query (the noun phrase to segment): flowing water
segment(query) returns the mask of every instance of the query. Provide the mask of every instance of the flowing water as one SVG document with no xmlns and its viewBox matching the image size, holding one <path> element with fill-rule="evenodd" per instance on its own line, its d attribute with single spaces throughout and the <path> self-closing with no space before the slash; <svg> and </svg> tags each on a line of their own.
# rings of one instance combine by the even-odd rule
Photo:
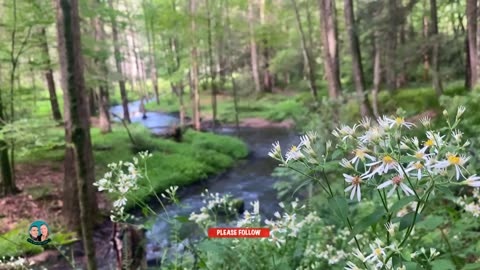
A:
<svg viewBox="0 0 480 270">
<path fill-rule="evenodd" d="M 290 145 L 297 142 L 297 137 L 293 130 L 289 130 L 285 128 L 242 128 L 238 129 L 223 127 L 215 132 L 226 135 L 237 136 L 248 144 L 249 154 L 247 158 L 236 163 L 234 167 L 225 172 L 185 188 L 180 192 L 181 206 L 173 205 L 166 205 L 167 211 L 170 217 L 181 216 L 189 216 L 191 212 L 198 212 L 203 205 L 201 194 L 206 189 L 213 193 L 228 194 L 243 200 L 246 210 L 252 210 L 250 203 L 257 200 L 260 202 L 260 211 L 263 217 L 271 217 L 275 211 L 279 210 L 276 190 L 272 187 L 277 180 L 271 174 L 278 163 L 268 156 L 274 141 L 280 141 L 280 145 Z M 161 259 L 164 249 L 173 246 L 169 242 L 170 228 L 169 223 L 165 221 L 166 213 L 161 211 L 160 215 L 149 220 L 153 225 L 146 233 L 147 241 L 147 260 L 151 266 Z M 166 131 L 170 125 L 176 124 L 180 121 L 176 115 L 158 112 L 147 112 L 147 118 L 143 119 L 143 114 L 139 111 L 140 101 L 128 103 L 132 122 L 140 122 L 155 133 L 161 133 Z M 98 259 L 99 269 L 114 269 L 115 261 L 114 254 L 107 244 L 111 240 L 106 237 L 111 231 L 108 226 L 102 229 L 106 232 L 96 232 L 102 238 L 96 240 L 105 246 L 101 252 L 97 247 L 97 257 L 102 256 Z M 49 269 L 69 269 L 64 260 L 59 257 L 54 262 L 42 264 Z M 123 116 L 123 110 L 120 104 L 111 108 L 111 112 L 121 117 Z M 194 237 L 195 227 L 186 227 L 187 234 L 183 237 Z M 155 210 L 161 210 L 157 202 L 151 205 L 157 205 Z M 82 248 L 77 245 L 77 250 Z M 143 222 L 148 220 L 143 218 Z"/>
<path fill-rule="evenodd" d="M 201 193 L 207 188 L 211 193 L 230 194 L 234 197 L 242 199 L 245 204 L 245 209 L 251 209 L 250 203 L 256 200 L 260 201 L 260 211 L 263 216 L 270 217 L 278 208 L 277 194 L 273 186 L 277 180 L 270 175 L 278 163 L 267 155 L 270 150 L 274 141 L 279 140 L 282 146 L 294 143 L 297 137 L 293 131 L 285 128 L 241 128 L 237 131 L 232 128 L 222 128 L 216 132 L 227 135 L 237 136 L 247 143 L 250 153 L 247 159 L 239 162 L 225 173 L 210 178 L 189 188 L 187 193 L 181 197 L 182 207 L 175 205 L 167 205 L 167 211 L 170 216 L 188 216 L 193 211 L 198 212 L 203 205 Z M 170 226 L 165 220 L 167 214 L 163 213 L 154 221 L 152 228 L 146 234 L 148 240 L 147 247 L 147 260 L 151 261 L 160 258 L 164 248 L 169 245 Z M 140 101 L 130 103 L 129 109 L 132 117 L 132 122 L 140 122 L 156 133 L 164 131 L 170 125 L 178 122 L 178 118 L 172 115 L 158 112 L 147 112 L 147 119 L 142 119 L 142 115 L 139 111 Z M 110 110 L 118 115 L 122 115 L 122 106 L 115 106 Z"/>
</svg>

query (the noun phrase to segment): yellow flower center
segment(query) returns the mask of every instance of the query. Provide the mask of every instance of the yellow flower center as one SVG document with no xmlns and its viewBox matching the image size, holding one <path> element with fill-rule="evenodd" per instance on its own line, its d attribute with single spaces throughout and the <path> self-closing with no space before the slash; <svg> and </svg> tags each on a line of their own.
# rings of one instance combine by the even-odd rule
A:
<svg viewBox="0 0 480 270">
<path fill-rule="evenodd" d="M 387 155 L 387 157 L 386 155 L 383 159 L 383 162 L 387 164 L 390 164 L 394 162 L 393 158 Z"/>
<path fill-rule="evenodd" d="M 397 125 L 400 125 L 404 123 L 405 122 L 403 117 L 396 117 L 395 121 Z"/>
<path fill-rule="evenodd" d="M 415 155 L 416 158 L 420 159 L 424 157 L 424 153 L 421 152 L 417 152 Z"/>
<path fill-rule="evenodd" d="M 429 146 L 430 147 L 434 145 L 434 141 L 431 139 L 430 139 L 425 142 L 425 146 Z"/>
<path fill-rule="evenodd" d="M 448 158 L 447 157 L 449 163 L 453 165 L 459 165 L 461 162 L 461 158 L 455 155 L 449 155 Z"/>
<path fill-rule="evenodd" d="M 422 163 L 418 162 L 414 164 L 415 168 L 418 170 L 423 168 L 424 167 Z"/>
<path fill-rule="evenodd" d="M 382 249 L 380 248 L 376 248 L 374 251 L 377 257 L 381 255 L 382 253 Z"/>
<path fill-rule="evenodd" d="M 297 151 L 297 147 L 296 146 L 292 146 L 290 150 L 290 152 L 296 152 Z"/>
<path fill-rule="evenodd" d="M 352 180 L 352 185 L 360 185 L 362 181 L 360 177 L 358 176 L 354 176 L 354 178 Z"/>
<path fill-rule="evenodd" d="M 365 151 L 361 149 L 356 149 L 355 154 L 356 156 L 362 159 L 364 159 L 365 155 Z"/>
</svg>

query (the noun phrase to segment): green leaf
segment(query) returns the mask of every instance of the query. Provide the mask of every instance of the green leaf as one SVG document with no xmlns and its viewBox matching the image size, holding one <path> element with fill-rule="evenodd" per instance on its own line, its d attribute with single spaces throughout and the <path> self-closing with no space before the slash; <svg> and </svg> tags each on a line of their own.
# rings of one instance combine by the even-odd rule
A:
<svg viewBox="0 0 480 270">
<path fill-rule="evenodd" d="M 377 223 L 384 216 L 385 212 L 386 211 L 382 208 L 377 208 L 377 210 L 365 217 L 356 224 L 354 226 L 354 232 L 352 235 L 352 237 L 357 234 L 363 231 L 369 227 Z"/>
<path fill-rule="evenodd" d="M 468 264 L 463 267 L 462 270 L 476 270 L 480 269 L 480 263 L 470 263 L 472 264 Z"/>
<path fill-rule="evenodd" d="M 416 200 L 416 196 L 412 195 L 410 196 L 404 197 L 399 200 L 393 204 L 393 205 L 390 210 L 391 214 L 395 214 L 397 212 L 405 206 L 411 202 Z"/>
<path fill-rule="evenodd" d="M 347 201 L 344 197 L 338 196 L 334 196 L 336 197 L 330 198 L 329 197 L 328 201 L 330 208 L 333 212 L 335 216 L 339 219 L 339 221 L 347 225 L 348 210 L 348 205 Z"/>
<path fill-rule="evenodd" d="M 418 161 L 419 160 L 415 157 L 409 156 L 402 156 L 400 159 L 400 163 L 406 163 Z"/>
<path fill-rule="evenodd" d="M 422 269 L 420 265 L 415 262 L 404 262 L 404 266 L 405 266 L 407 270 L 415 270 Z"/>
<path fill-rule="evenodd" d="M 342 156 L 343 151 L 339 149 L 335 150 L 332 154 L 332 159 L 337 159 L 341 154 Z"/>
<path fill-rule="evenodd" d="M 403 259 L 409 262 L 411 261 L 411 253 L 409 251 L 403 250 L 400 254 Z"/>
<path fill-rule="evenodd" d="M 410 226 L 413 222 L 415 216 L 415 212 L 411 212 L 407 214 L 400 219 L 400 224 L 399 229 L 400 231 Z M 417 216 L 415 220 L 415 223 L 417 223 L 421 221 L 421 214 L 417 214 Z"/>
<path fill-rule="evenodd" d="M 432 269 L 439 270 L 455 270 L 456 268 L 452 261 L 451 261 L 447 259 L 440 259 L 436 260 L 431 263 Z"/>
<path fill-rule="evenodd" d="M 418 228 L 423 228 L 430 231 L 435 229 L 445 221 L 445 218 L 440 216 L 430 216 L 418 224 L 417 225 Z"/>
<path fill-rule="evenodd" d="M 187 223 L 189 222 L 189 218 L 186 216 L 176 216 L 175 219 L 180 222 L 183 223 Z"/>
</svg>

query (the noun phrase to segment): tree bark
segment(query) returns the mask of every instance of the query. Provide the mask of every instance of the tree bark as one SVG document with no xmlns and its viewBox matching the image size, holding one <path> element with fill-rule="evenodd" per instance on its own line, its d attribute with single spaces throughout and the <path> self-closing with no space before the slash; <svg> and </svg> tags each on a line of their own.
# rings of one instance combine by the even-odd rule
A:
<svg viewBox="0 0 480 270">
<path fill-rule="evenodd" d="M 66 151 L 71 153 L 71 158 L 67 161 L 73 163 L 66 166 L 65 170 L 73 168 L 75 172 L 75 177 L 71 178 L 66 178 L 64 182 L 76 182 L 78 197 L 72 200 L 79 205 L 80 211 L 74 214 L 79 216 L 80 224 L 83 242 L 83 246 L 87 257 L 87 268 L 90 270 L 96 269 L 95 246 L 93 239 L 93 227 L 97 211 L 97 207 L 94 187 L 93 183 L 95 179 L 92 147 L 89 126 L 89 120 L 87 94 L 83 74 L 83 63 L 81 45 L 80 22 L 78 7 L 78 0 L 59 0 L 60 4 L 57 8 L 57 26 L 59 37 L 59 57 L 61 60 L 62 79 L 65 85 L 64 92 L 64 98 L 68 114 L 65 114 L 65 129 Z M 69 194 L 70 200 L 73 194 Z M 63 209 L 67 211 L 71 209 Z"/>
<path fill-rule="evenodd" d="M 257 94 L 260 93 L 261 89 L 259 75 L 258 71 L 258 67 L 257 46 L 255 40 L 254 26 L 253 9 L 253 1 L 255 0 L 248 0 L 248 18 L 249 24 L 250 46 L 250 52 L 251 66 L 253 81 L 254 79 L 255 90 Z"/>
<path fill-rule="evenodd" d="M 150 74 L 154 90 L 155 98 L 157 104 L 160 104 L 159 95 L 158 82 L 158 78 L 156 64 L 156 57 L 155 34 L 153 30 L 154 24 L 152 19 L 150 17 L 150 22 L 148 22 L 147 15 L 147 8 L 145 1 L 143 0 L 142 3 L 143 10 L 145 18 L 145 25 L 149 52 L 150 68 Z"/>
<path fill-rule="evenodd" d="M 191 75 L 193 90 L 193 99 L 194 121 L 194 126 L 196 130 L 201 130 L 200 117 L 200 103 L 199 90 L 198 69 L 198 65 L 197 63 L 198 59 L 196 43 L 196 24 L 195 20 L 196 12 L 196 5 L 195 7 L 196 0 L 190 0 L 191 29 L 192 36 L 191 59 L 192 63 L 191 64 Z"/>
<path fill-rule="evenodd" d="M 387 7 L 388 21 L 386 37 L 385 56 L 386 79 L 386 83 L 388 91 L 392 94 L 396 89 L 396 61 L 397 33 L 398 17 L 397 13 L 398 11 L 397 0 L 388 0 Z"/>
<path fill-rule="evenodd" d="M 430 0 L 430 15 L 431 19 L 430 34 L 431 52 L 432 80 L 433 87 L 438 97 L 443 94 L 443 89 L 440 75 L 439 70 L 439 59 L 438 61 L 439 53 L 439 46 L 440 48 L 438 37 L 439 31 L 438 33 L 438 28 L 437 7 L 436 0 Z"/>
<path fill-rule="evenodd" d="M 49 97 L 51 106 L 53 119 L 56 121 L 62 121 L 62 118 L 60 110 L 56 93 L 56 89 L 51 66 L 51 62 L 49 54 L 48 42 L 47 40 L 46 29 L 42 27 L 41 32 L 41 42 L 42 42 L 41 46 L 46 56 L 46 65 L 45 76 L 49 93 Z"/>
<path fill-rule="evenodd" d="M 380 89 L 381 77 L 382 72 L 381 71 L 381 51 L 380 38 L 380 34 L 378 30 L 377 29 L 374 33 L 374 58 L 373 77 L 372 100 L 373 113 L 376 118 L 380 117 L 378 106 L 378 94 Z"/>
<path fill-rule="evenodd" d="M 212 114 L 213 119 L 212 123 L 212 127 L 214 130 L 216 126 L 217 114 L 217 94 L 216 73 L 214 63 L 214 58 L 212 48 L 213 44 L 212 39 L 212 22 L 210 9 L 209 0 L 205 0 L 207 13 L 208 40 L 208 54 L 209 60 L 210 82 L 211 92 Z"/>
<path fill-rule="evenodd" d="M 307 63 L 306 68 L 307 66 L 307 71 L 309 83 L 309 87 L 313 98 L 314 98 L 315 101 L 317 98 L 317 90 L 315 82 L 315 64 L 312 58 L 311 54 L 310 47 L 308 47 L 307 42 L 305 35 L 305 33 L 302 26 L 301 19 L 298 8 L 296 2 L 296 0 L 291 0 L 295 13 L 297 22 L 301 36 L 302 52 L 303 50 L 304 57 Z"/>
<path fill-rule="evenodd" d="M 321 38 L 323 45 L 324 64 L 325 72 L 328 84 L 329 96 L 332 99 L 337 99 L 341 91 L 341 86 L 339 76 L 339 68 L 337 36 L 335 14 L 334 0 L 319 0 L 320 14 Z"/>
<path fill-rule="evenodd" d="M 429 80 L 429 74 L 430 64 L 429 55 L 427 51 L 423 54 L 423 80 L 425 81 Z M 424 39 L 428 42 L 427 40 L 429 36 L 429 21 L 427 15 L 424 15 L 422 19 L 423 19 L 423 35 Z M 424 14 L 426 14 L 425 10 L 426 8 L 426 0 L 423 0 Z"/>
<path fill-rule="evenodd" d="M 350 45 L 350 49 L 352 58 L 352 68 L 354 80 L 355 87 L 360 106 L 360 111 L 362 116 L 372 116 L 372 111 L 368 99 L 368 95 L 365 89 L 365 84 L 364 77 L 360 47 L 356 29 L 353 4 L 353 0 L 344 0 L 344 9 L 346 25 Z"/>
<path fill-rule="evenodd" d="M 125 81 L 124 76 L 122 70 L 120 49 L 118 37 L 118 32 L 116 19 L 114 14 L 111 14 L 110 19 L 111 19 L 112 35 L 114 47 L 114 55 L 117 71 L 121 77 L 119 81 L 119 85 L 122 102 L 123 112 L 123 118 L 127 123 L 131 123 L 129 111 L 128 106 L 128 99 L 125 85 Z M 114 10 L 113 4 L 113 0 L 108 0 L 109 6 L 112 11 Z"/>
<path fill-rule="evenodd" d="M 100 59 L 99 57 L 96 57 L 95 62 L 99 67 L 101 76 L 98 94 L 99 121 L 100 129 L 102 133 L 109 133 L 113 130 L 111 128 L 110 117 L 110 111 L 109 113 L 110 104 L 108 88 L 108 82 L 107 80 L 109 72 L 107 63 L 105 58 Z M 95 35 L 96 40 L 101 43 L 105 41 L 105 32 L 103 22 L 100 17 L 95 17 L 94 21 Z M 101 4 L 100 0 L 96 0 L 98 4 Z"/>
<path fill-rule="evenodd" d="M 477 66 L 478 62 L 477 41 L 477 26 L 478 14 L 477 0 L 467 0 L 466 10 L 467 18 L 467 57 L 468 69 L 467 74 L 469 75 L 466 84 L 469 90 L 473 90 L 477 84 L 478 76 Z"/>
<path fill-rule="evenodd" d="M 263 49 L 262 47 L 263 55 L 263 91 L 269 93 L 271 93 L 273 89 L 273 79 L 269 69 L 270 65 L 270 51 L 266 31 L 263 31 Z M 260 21 L 262 26 L 266 25 L 265 24 L 265 0 L 259 0 L 260 2 L 259 7 L 260 5 Z"/>
</svg>

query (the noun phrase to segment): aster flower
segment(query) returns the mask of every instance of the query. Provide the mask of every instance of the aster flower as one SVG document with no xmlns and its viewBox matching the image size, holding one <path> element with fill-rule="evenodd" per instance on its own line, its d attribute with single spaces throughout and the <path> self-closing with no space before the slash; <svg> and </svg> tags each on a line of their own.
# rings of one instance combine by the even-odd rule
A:
<svg viewBox="0 0 480 270">
<path fill-rule="evenodd" d="M 345 189 L 345 192 L 347 192 L 351 191 L 350 196 L 350 200 L 354 200 L 353 199 L 356 193 L 357 197 L 357 201 L 361 201 L 361 188 L 360 186 L 362 182 L 362 178 L 361 180 L 360 176 L 353 176 L 345 174 L 342 175 L 345 177 L 345 181 L 349 183 L 351 185 Z"/>
<path fill-rule="evenodd" d="M 366 153 L 371 151 L 364 147 L 359 147 L 354 151 L 355 155 L 349 162 L 355 164 L 355 168 L 356 170 L 359 162 L 359 161 L 363 161 L 361 162 L 365 163 L 365 159 L 367 158 L 371 161 L 375 161 L 376 159 L 375 157 L 368 154 Z"/>
<path fill-rule="evenodd" d="M 403 184 L 404 177 L 401 175 L 396 175 L 391 179 L 386 181 L 378 186 L 377 189 L 381 189 L 386 188 L 386 187 L 391 185 L 393 186 L 387 195 L 387 197 L 391 197 L 399 186 L 407 196 L 409 195 L 413 195 L 415 194 L 413 190 L 404 183 Z"/>
<path fill-rule="evenodd" d="M 340 161 L 340 165 L 345 168 L 350 169 L 354 169 L 354 168 L 350 161 L 344 158 Z"/>
<path fill-rule="evenodd" d="M 385 120 L 389 123 L 389 127 L 392 128 L 393 126 L 402 127 L 402 126 L 407 128 L 409 129 L 415 126 L 413 123 L 407 122 L 405 121 L 404 117 L 400 117 L 398 116 L 394 119 L 393 119 L 385 117 L 384 121 Z"/>
<path fill-rule="evenodd" d="M 335 137 L 342 138 L 342 141 L 344 141 L 347 139 L 352 139 L 355 132 L 358 127 L 358 125 L 356 124 L 352 127 L 350 127 L 346 125 L 342 125 L 341 128 L 339 128 L 337 127 L 332 133 Z"/>
<path fill-rule="evenodd" d="M 411 162 L 407 167 L 405 170 L 406 173 L 408 173 L 411 171 L 417 171 L 416 176 L 418 180 L 422 180 L 421 179 L 423 175 L 422 171 L 425 169 L 425 166 L 419 161 L 415 162 Z"/>
<path fill-rule="evenodd" d="M 360 270 L 360 268 L 356 266 L 353 262 L 349 261 L 348 260 L 346 267 L 345 265 L 345 270 Z"/>
<path fill-rule="evenodd" d="M 460 106 L 459 108 L 458 106 L 456 118 L 458 119 L 462 116 L 466 109 L 465 106 Z"/>
<path fill-rule="evenodd" d="M 273 148 L 268 154 L 271 157 L 275 159 L 280 160 L 282 159 L 281 147 L 280 146 L 279 141 L 276 141 L 276 142 L 272 144 Z"/>
<path fill-rule="evenodd" d="M 446 135 L 441 136 L 439 132 L 435 133 L 431 131 L 427 131 L 426 134 L 426 135 L 428 139 L 425 143 L 425 146 L 432 147 L 430 146 L 434 146 L 437 148 L 439 148 L 443 146 L 443 139 L 445 136 Z"/>
<path fill-rule="evenodd" d="M 375 167 L 373 166 L 378 166 L 369 174 L 365 173 L 365 178 L 370 178 L 377 174 L 381 175 L 388 172 L 389 170 L 394 169 L 399 170 L 399 166 L 398 162 L 394 160 L 391 156 L 387 155 L 386 154 L 383 158 L 377 161 L 367 164 L 365 164 L 371 168 Z"/>
<path fill-rule="evenodd" d="M 296 146 L 292 146 L 288 152 L 286 154 L 286 162 L 290 161 L 291 160 L 298 160 L 305 157 L 301 152 L 299 148 Z"/>
<path fill-rule="evenodd" d="M 474 187 L 480 187 L 480 176 L 474 175 L 473 175 L 469 177 L 464 181 L 461 183 L 465 183 L 463 184 L 468 185 Z"/>
<path fill-rule="evenodd" d="M 436 164 L 432 166 L 435 168 L 440 169 L 446 168 L 450 166 L 454 166 L 456 171 L 456 179 L 459 180 L 461 175 L 463 178 L 464 176 L 461 170 L 466 170 L 464 166 L 466 164 L 465 163 L 471 158 L 464 155 L 459 155 L 450 153 L 446 155 L 447 159 L 445 160 L 440 161 Z"/>
<path fill-rule="evenodd" d="M 373 127 L 366 131 L 363 135 L 358 138 L 361 143 L 367 144 L 377 140 L 381 138 L 385 133 L 384 129 L 378 126 L 374 127 Z"/>
<path fill-rule="evenodd" d="M 423 116 L 420 120 L 420 121 L 424 127 L 429 127 L 431 123 L 431 121 L 430 117 L 426 116 L 424 118 Z"/>
<path fill-rule="evenodd" d="M 454 130 L 453 132 L 452 130 L 452 136 L 455 140 L 455 141 L 459 143 L 459 141 L 460 143 L 463 135 L 463 132 L 462 132 L 458 130 Z"/>
<path fill-rule="evenodd" d="M 370 247 L 372 251 L 372 253 L 365 258 L 364 262 L 375 263 L 375 262 L 379 262 L 383 264 L 382 261 L 383 257 L 386 257 L 386 254 L 385 249 L 387 248 L 383 248 L 382 245 L 383 243 L 378 239 L 375 240 L 375 246 L 374 244 L 370 244 Z"/>
</svg>

